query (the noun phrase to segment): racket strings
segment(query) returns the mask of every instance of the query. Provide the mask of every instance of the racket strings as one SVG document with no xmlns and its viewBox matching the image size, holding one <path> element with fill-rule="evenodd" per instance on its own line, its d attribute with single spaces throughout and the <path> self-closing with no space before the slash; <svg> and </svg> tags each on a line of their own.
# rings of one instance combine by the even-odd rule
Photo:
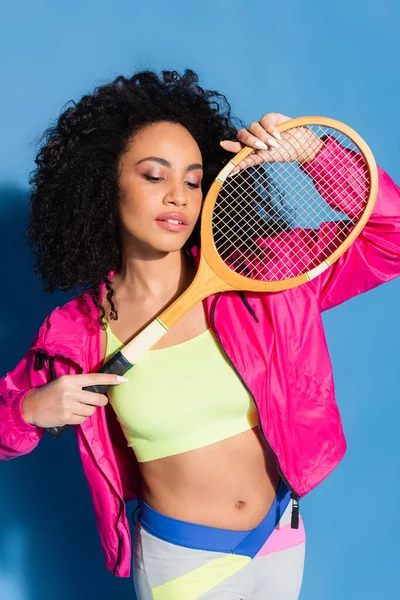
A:
<svg viewBox="0 0 400 600">
<path fill-rule="evenodd" d="M 233 239 L 233 243 L 236 244 L 236 250 L 240 245 L 240 252 L 235 253 L 239 258 L 234 260 L 232 248 L 223 248 L 222 255 L 225 251 L 225 259 L 230 259 L 226 262 L 231 262 L 231 265 L 236 271 L 238 262 L 241 262 L 240 256 L 246 259 L 246 264 L 251 263 L 253 271 L 255 271 L 258 278 L 265 279 L 265 263 L 267 260 L 271 263 L 275 259 L 274 267 L 278 275 L 292 276 L 296 273 L 301 272 L 302 267 L 310 269 L 332 253 L 337 246 L 336 239 L 341 243 L 348 233 L 342 229 L 340 239 L 339 234 L 335 234 L 332 240 L 332 234 L 325 245 L 325 251 L 320 247 L 314 261 L 310 258 L 309 253 L 304 253 L 304 247 L 307 241 L 304 237 L 296 242 L 294 235 L 291 240 L 290 253 L 282 246 L 277 245 L 273 248 L 271 243 L 264 249 L 259 245 L 251 247 L 244 242 L 242 238 Z M 257 268 L 255 261 L 262 264 L 262 269 Z M 311 236 L 308 241 L 312 244 Z M 289 269 L 292 273 L 287 273 Z"/>
<path fill-rule="evenodd" d="M 303 211 L 310 218 L 313 214 L 318 216 L 317 207 L 313 207 L 311 203 L 307 202 L 307 199 L 312 197 L 308 189 L 303 185 L 298 177 L 294 176 L 292 180 L 288 179 L 285 182 L 290 191 L 298 194 L 299 192 L 303 193 L 303 206 L 300 204 L 297 211 L 299 215 Z M 336 194 L 341 191 L 346 191 L 343 185 L 338 184 L 334 187 L 330 185 L 330 189 L 335 190 Z M 233 188 L 233 193 L 225 188 L 224 193 L 231 198 L 237 195 L 237 189 Z M 286 211 L 283 206 L 280 207 L 284 217 L 289 216 L 293 213 L 293 209 L 288 210 Z M 248 191 L 244 189 L 243 185 L 239 184 L 242 198 L 248 196 Z M 357 206 L 358 213 L 366 202 L 360 202 Z M 273 217 L 273 208 L 271 205 L 269 216 Z M 235 175 L 235 184 L 238 183 L 237 180 L 240 175 Z M 268 183 L 264 177 L 264 186 Z M 325 186 L 325 193 L 327 190 L 327 186 Z M 365 183 L 360 180 L 360 184 Z M 298 187 L 294 188 L 296 184 Z M 323 202 L 321 197 L 321 204 Z"/>
<path fill-rule="evenodd" d="M 360 199 L 356 207 L 356 212 L 361 212 L 365 205 L 365 196 L 363 192 L 365 191 L 365 174 L 362 170 L 366 167 L 366 162 L 363 156 L 356 151 L 352 156 L 353 161 L 356 166 L 360 168 L 360 172 L 351 174 L 346 172 L 346 184 L 349 185 L 349 179 L 351 179 L 353 184 L 357 182 L 360 187 Z M 354 145 L 344 134 L 340 133 L 335 136 L 337 142 L 345 149 L 355 149 Z M 334 186 L 329 185 L 329 189 L 331 200 L 333 195 L 337 196 L 339 191 L 346 193 L 346 188 L 336 180 Z M 328 137 L 326 133 L 322 128 L 318 127 L 316 133 L 321 138 Z M 346 166 L 339 157 L 335 156 L 335 162 L 337 162 L 343 167 Z M 327 184 L 325 180 L 324 185 L 324 192 L 328 193 Z M 311 148 L 311 144 L 306 141 L 305 148 Z M 355 209 L 352 205 L 347 207 L 351 209 Z M 289 139 L 287 143 L 293 147 Z M 295 181 L 298 182 L 300 178 L 298 176 Z M 277 149 L 280 153 L 282 157 L 282 153 Z"/>
<path fill-rule="evenodd" d="M 217 224 L 214 236 L 220 231 L 223 235 L 223 243 L 217 244 L 219 253 L 223 260 L 227 261 L 229 254 L 232 254 L 232 247 L 238 247 L 242 243 L 241 250 L 245 252 L 245 256 L 247 261 L 251 260 L 250 255 L 256 253 L 259 261 L 264 262 L 268 259 L 271 259 L 271 253 L 267 249 L 263 250 L 260 246 L 258 238 L 262 239 L 266 234 L 265 228 L 258 223 L 255 224 L 249 216 L 250 212 L 249 207 L 244 204 L 235 213 L 239 220 L 247 218 L 247 225 L 251 225 L 254 236 L 250 245 L 248 236 L 244 237 L 242 232 L 234 231 L 223 218 L 223 230 Z M 293 259 L 287 255 L 286 249 L 284 245 L 275 247 L 274 252 L 275 257 L 281 260 L 285 259 L 291 263 L 289 267 L 294 268 L 296 259 L 299 267 L 305 267 L 310 266 L 309 260 L 302 259 L 295 251 L 301 249 L 300 242 L 296 243 L 296 238 L 292 236 Z M 238 261 L 242 259 L 238 257 L 235 262 L 231 255 L 230 260 L 231 264 L 236 270 Z M 329 256 L 332 252 L 332 242 L 326 249 L 326 255 Z M 253 268 L 257 273 L 258 276 L 262 275 L 261 271 L 253 264 Z M 278 268 L 278 275 L 283 275 L 283 270 Z M 285 263 L 286 271 L 289 263 Z M 315 258 L 320 261 L 320 255 Z M 341 237 L 340 243 L 343 241 Z"/>
<path fill-rule="evenodd" d="M 213 233 L 215 246 L 221 258 L 238 274 L 266 281 L 292 277 L 312 269 L 328 258 L 345 239 L 360 217 L 367 202 L 368 181 L 366 175 L 366 162 L 351 140 L 338 131 L 318 126 L 301 127 L 293 134 L 291 129 L 283 135 L 282 147 L 271 151 L 271 159 L 263 151 L 260 165 L 260 155 L 253 156 L 256 163 L 227 179 L 221 189 L 214 208 L 213 221 Z M 352 171 L 343 178 L 339 167 L 347 167 L 336 153 L 333 161 L 338 177 L 319 180 L 319 190 L 295 160 L 303 154 L 305 148 L 311 152 L 315 147 L 316 138 L 310 135 L 307 129 L 311 129 L 320 139 L 327 140 L 334 137 L 343 149 L 352 151 Z M 348 196 L 350 185 L 352 194 Z M 353 197 L 357 189 L 357 198 Z"/>
<path fill-rule="evenodd" d="M 288 251 L 288 244 L 277 244 L 273 247 L 271 242 L 264 250 L 260 245 L 265 235 L 265 229 L 253 228 L 253 232 L 258 240 L 253 238 L 250 245 L 248 236 L 244 237 L 224 223 L 224 229 L 225 245 L 217 244 L 219 254 L 233 269 L 241 274 L 237 265 L 242 263 L 245 257 L 247 268 L 250 263 L 257 279 L 265 279 L 265 262 L 275 260 L 274 268 L 278 277 L 285 276 L 293 276 L 301 271 L 303 267 L 311 269 L 331 254 L 339 244 L 335 244 L 337 239 L 341 243 L 348 233 L 342 230 L 339 237 L 339 231 L 325 248 L 325 254 L 318 253 L 313 262 L 308 254 L 304 255 L 305 238 L 296 241 L 296 236 L 291 236 L 290 255 Z M 256 263 L 264 265 L 262 269 L 257 267 Z M 225 239 L 229 234 L 229 241 Z M 310 236 L 309 242 L 313 242 Z M 288 275 L 288 271 L 292 272 Z"/>
<path fill-rule="evenodd" d="M 300 172 L 298 172 L 298 176 L 293 172 L 293 177 L 292 181 L 288 178 L 285 183 L 293 188 L 293 182 L 301 186 L 301 179 L 304 180 L 304 175 Z M 341 191 L 346 192 L 345 186 L 336 181 L 334 186 L 330 185 L 328 191 L 333 192 L 337 195 Z M 365 165 L 365 159 L 360 155 L 353 155 L 353 161 L 360 166 Z M 362 175 L 356 176 L 353 175 L 352 179 L 355 180 L 363 189 L 365 186 L 365 179 Z M 357 211 L 361 211 L 365 204 L 365 200 L 361 200 L 358 204 L 356 208 Z M 339 158 L 335 159 L 342 165 L 340 166 L 345 166 L 343 162 Z M 279 149 L 275 150 L 284 158 L 285 156 Z M 327 182 L 325 182 L 325 190 L 327 193 Z M 303 187 L 302 191 L 306 191 L 305 190 L 304 184 Z"/>
</svg>

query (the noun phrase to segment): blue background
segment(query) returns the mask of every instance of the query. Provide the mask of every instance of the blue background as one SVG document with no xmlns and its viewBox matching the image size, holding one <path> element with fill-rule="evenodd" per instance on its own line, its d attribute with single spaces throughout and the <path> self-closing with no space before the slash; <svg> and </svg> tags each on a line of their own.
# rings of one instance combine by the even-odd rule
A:
<svg viewBox="0 0 400 600">
<path fill-rule="evenodd" d="M 65 103 L 122 74 L 129 75 L 138 68 L 197 69 L 204 85 L 227 94 L 235 114 L 248 123 L 273 110 L 293 117 L 314 114 L 334 117 L 349 124 L 361 134 L 373 150 L 378 163 L 400 184 L 400 138 L 397 117 L 399 98 L 399 6 L 397 0 L 300 1 L 238 0 L 169 1 L 149 0 L 145 2 L 92 0 L 61 3 L 48 0 L 16 1 L 3 6 L 0 27 L 0 240 L 2 285 L 0 320 L 0 375 L 4 374 L 20 359 L 49 310 L 71 298 L 68 294 L 45 295 L 33 274 L 29 250 L 23 246 L 22 236 L 28 217 L 28 176 L 33 167 L 37 139 L 58 115 Z M 398 500 L 400 489 L 398 435 L 399 415 L 399 332 L 398 303 L 399 279 L 354 299 L 323 316 L 334 367 L 337 395 L 348 441 L 347 456 L 329 478 L 300 503 L 308 534 L 308 543 L 302 600 L 373 599 L 392 596 L 398 586 L 399 530 Z M 5 600 L 86 600 L 88 596 L 101 600 L 134 598 L 132 580 L 114 578 L 105 568 L 92 507 L 73 435 L 70 431 L 57 441 L 46 435 L 36 451 L 15 461 L 0 462 L 0 597 Z"/>
</svg>

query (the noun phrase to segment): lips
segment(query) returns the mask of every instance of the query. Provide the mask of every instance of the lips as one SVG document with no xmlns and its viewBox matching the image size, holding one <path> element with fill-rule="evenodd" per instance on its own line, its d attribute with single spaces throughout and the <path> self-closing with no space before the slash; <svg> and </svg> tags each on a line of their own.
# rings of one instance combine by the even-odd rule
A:
<svg viewBox="0 0 400 600">
<path fill-rule="evenodd" d="M 178 213 L 166 213 L 161 215 L 156 218 L 156 222 L 159 227 L 167 231 L 177 233 L 181 232 L 187 229 L 188 225 L 188 221 L 185 215 Z"/>
<path fill-rule="evenodd" d="M 165 222 L 174 224 L 187 226 L 188 222 L 186 216 L 181 213 L 165 213 L 165 214 L 158 216 L 156 219 L 157 222 Z"/>
</svg>

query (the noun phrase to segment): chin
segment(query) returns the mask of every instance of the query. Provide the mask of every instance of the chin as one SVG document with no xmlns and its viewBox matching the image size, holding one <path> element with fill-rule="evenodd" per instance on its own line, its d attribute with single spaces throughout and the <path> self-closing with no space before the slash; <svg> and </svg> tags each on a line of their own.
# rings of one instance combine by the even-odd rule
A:
<svg viewBox="0 0 400 600">
<path fill-rule="evenodd" d="M 185 243 L 185 241 L 181 243 L 174 242 L 176 243 L 161 244 L 154 248 L 156 250 L 163 253 L 171 253 L 178 252 L 182 250 Z"/>
<path fill-rule="evenodd" d="M 160 253 L 170 253 L 179 252 L 183 247 L 187 241 L 188 237 L 186 235 L 184 238 L 176 236 L 175 238 L 167 239 L 160 240 L 160 239 L 152 241 L 148 246 L 153 252 Z"/>
<path fill-rule="evenodd" d="M 158 237 L 156 240 L 154 240 L 152 245 L 153 249 L 158 251 L 168 253 L 181 251 L 187 242 L 192 232 L 189 233 L 185 232 L 185 235 L 176 234 Z"/>
</svg>

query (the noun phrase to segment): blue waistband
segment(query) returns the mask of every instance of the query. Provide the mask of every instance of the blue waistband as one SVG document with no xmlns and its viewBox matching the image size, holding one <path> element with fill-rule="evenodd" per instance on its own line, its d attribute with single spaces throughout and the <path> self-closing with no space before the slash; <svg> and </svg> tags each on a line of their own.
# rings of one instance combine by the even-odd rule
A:
<svg viewBox="0 0 400 600">
<path fill-rule="evenodd" d="M 150 533 L 163 540 L 178 545 L 194 549 L 239 554 L 253 557 L 257 553 L 276 526 L 287 507 L 290 501 L 290 492 L 281 479 L 273 504 L 265 517 L 256 528 L 248 531 L 239 531 L 216 528 L 179 520 L 163 515 L 149 506 L 143 499 L 139 499 L 139 521 L 141 526 Z"/>
</svg>

